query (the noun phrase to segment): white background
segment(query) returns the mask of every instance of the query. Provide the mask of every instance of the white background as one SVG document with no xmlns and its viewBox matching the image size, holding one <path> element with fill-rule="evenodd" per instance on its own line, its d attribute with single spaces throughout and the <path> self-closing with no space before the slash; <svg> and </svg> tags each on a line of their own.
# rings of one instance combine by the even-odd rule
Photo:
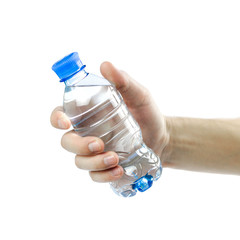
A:
<svg viewBox="0 0 240 240">
<path fill-rule="evenodd" d="M 240 70 L 240 2 L 228 0 L 224 1 L 203 0 L 199 1 L 190 0 L 142 1 L 126 0 L 116 1 L 111 0 L 25 1 L 4 1 L 0 2 L 0 43 L 1 115 L 0 196 L 0 239 L 42 239 L 107 239 L 240 239 L 240 176 L 199 173 L 168 169 L 164 169 L 162 177 L 150 190 L 131 199 L 120 198 L 113 193 L 107 184 L 100 184 L 92 182 L 87 172 L 77 169 L 74 164 L 74 155 L 63 150 L 59 144 L 63 131 L 52 128 L 49 121 L 51 110 L 62 103 L 63 86 L 51 69 L 53 63 L 73 51 L 78 51 L 89 72 L 100 74 L 99 65 L 106 60 L 113 62 L 117 67 L 126 71 L 141 83 L 149 88 L 156 100 L 160 109 L 165 115 L 207 118 L 234 118 L 240 116 L 239 104 L 240 100 L 239 88 Z"/>
</svg>

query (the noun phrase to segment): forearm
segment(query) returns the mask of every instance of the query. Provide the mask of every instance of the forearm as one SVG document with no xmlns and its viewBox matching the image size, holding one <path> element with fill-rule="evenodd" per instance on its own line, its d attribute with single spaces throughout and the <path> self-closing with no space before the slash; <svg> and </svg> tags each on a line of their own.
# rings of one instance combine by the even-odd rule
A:
<svg viewBox="0 0 240 240">
<path fill-rule="evenodd" d="M 163 152 L 162 156 L 163 166 L 188 170 L 221 173 L 236 174 L 240 174 L 240 119 L 231 119 L 227 120 L 223 119 L 204 119 L 182 118 L 169 118 L 165 118 L 170 136 L 169 143 Z"/>
</svg>

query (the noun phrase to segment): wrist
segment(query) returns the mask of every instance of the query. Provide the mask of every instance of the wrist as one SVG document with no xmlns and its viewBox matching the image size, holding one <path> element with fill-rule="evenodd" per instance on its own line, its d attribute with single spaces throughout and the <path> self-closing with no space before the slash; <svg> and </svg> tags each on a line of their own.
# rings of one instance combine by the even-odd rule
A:
<svg viewBox="0 0 240 240">
<path fill-rule="evenodd" d="M 160 157 L 162 164 L 163 167 L 167 167 L 170 165 L 170 161 L 172 152 L 172 143 L 173 141 L 172 136 L 172 132 L 174 121 L 175 120 L 171 117 L 166 117 L 166 116 L 164 117 L 165 121 L 165 135 L 163 143 L 161 144 L 162 146 L 161 156 Z"/>
</svg>

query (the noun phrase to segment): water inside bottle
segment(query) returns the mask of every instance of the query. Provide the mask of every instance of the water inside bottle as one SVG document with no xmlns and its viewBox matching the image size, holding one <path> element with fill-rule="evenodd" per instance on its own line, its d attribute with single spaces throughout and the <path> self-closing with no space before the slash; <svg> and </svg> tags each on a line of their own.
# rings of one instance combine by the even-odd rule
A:
<svg viewBox="0 0 240 240">
<path fill-rule="evenodd" d="M 106 150 L 114 150 L 118 152 L 131 153 L 133 148 L 140 147 L 141 142 L 141 137 L 140 128 L 133 118 L 131 114 L 129 114 L 128 110 L 120 94 L 118 94 L 112 86 L 89 86 L 79 87 L 76 86 L 72 87 L 67 87 L 65 92 L 64 101 L 64 106 L 65 112 L 69 117 L 76 132 L 82 136 L 95 136 L 100 138 L 104 141 Z"/>
<path fill-rule="evenodd" d="M 120 180 L 111 184 L 111 186 L 117 189 L 122 189 L 127 187 L 127 191 L 131 188 L 131 184 L 138 179 L 147 174 L 151 174 L 156 181 L 161 175 L 160 163 L 159 158 L 143 143 L 140 128 L 128 110 L 120 94 L 115 89 L 113 86 L 72 86 L 67 88 L 66 86 L 64 98 L 64 109 L 71 121 L 75 131 L 81 136 L 95 136 L 101 138 L 105 144 L 105 151 L 115 151 L 119 157 L 119 164 L 124 168 L 124 175 Z M 130 195 L 136 191 L 130 190 L 133 191 Z"/>
</svg>

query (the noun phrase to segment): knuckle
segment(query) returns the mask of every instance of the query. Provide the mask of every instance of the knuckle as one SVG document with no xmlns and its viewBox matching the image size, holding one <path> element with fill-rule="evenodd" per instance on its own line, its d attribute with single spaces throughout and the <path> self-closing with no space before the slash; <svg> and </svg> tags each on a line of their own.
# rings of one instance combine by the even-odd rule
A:
<svg viewBox="0 0 240 240">
<path fill-rule="evenodd" d="M 150 93 L 149 89 L 148 89 L 145 87 L 143 87 L 143 94 L 142 101 L 142 105 L 146 105 L 149 104 L 151 94 Z"/>
</svg>

